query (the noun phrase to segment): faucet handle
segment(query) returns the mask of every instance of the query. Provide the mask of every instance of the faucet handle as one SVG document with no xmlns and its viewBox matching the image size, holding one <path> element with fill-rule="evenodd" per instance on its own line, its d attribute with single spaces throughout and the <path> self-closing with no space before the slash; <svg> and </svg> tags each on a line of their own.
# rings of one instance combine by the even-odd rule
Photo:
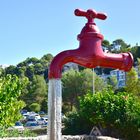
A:
<svg viewBox="0 0 140 140">
<path fill-rule="evenodd" d="M 89 9 L 86 11 L 84 11 L 80 9 L 76 9 L 74 13 L 75 13 L 76 16 L 82 16 L 87 18 L 89 23 L 93 23 L 93 20 L 96 18 L 103 20 L 105 20 L 107 17 L 108 16 L 104 13 L 97 13 L 95 10 Z"/>
</svg>

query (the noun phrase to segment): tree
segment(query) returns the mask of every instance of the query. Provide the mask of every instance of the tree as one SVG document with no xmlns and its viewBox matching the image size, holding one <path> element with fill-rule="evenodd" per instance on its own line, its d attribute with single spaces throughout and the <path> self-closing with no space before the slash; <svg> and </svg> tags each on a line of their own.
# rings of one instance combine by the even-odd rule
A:
<svg viewBox="0 0 140 140">
<path fill-rule="evenodd" d="M 45 70 L 42 64 L 40 63 L 36 63 L 34 66 L 34 70 L 35 74 L 39 75 L 43 75 Z"/>
<path fill-rule="evenodd" d="M 95 92 L 101 91 L 105 89 L 106 87 L 107 89 L 107 83 L 99 76 L 95 74 Z"/>
<path fill-rule="evenodd" d="M 33 65 L 39 62 L 39 60 L 35 57 L 30 58 L 28 57 L 27 59 L 22 62 L 21 62 L 16 66 L 19 67 L 28 66 Z"/>
<path fill-rule="evenodd" d="M 53 59 L 53 55 L 51 54 L 48 54 L 44 55 L 41 59 L 41 60 L 45 60 L 49 62 Z"/>
<path fill-rule="evenodd" d="M 21 94 L 22 89 L 25 85 L 26 81 L 25 79 L 21 81 L 18 77 L 9 75 L 5 76 L 7 77 L 2 77 L 0 80 L 0 126 L 2 127 L 6 127 L 6 128 L 12 125 L 21 118 L 20 111 L 25 105 L 25 103 L 21 100 L 19 100 L 19 97 Z"/>
<path fill-rule="evenodd" d="M 82 84 L 81 82 L 82 86 L 81 87 L 81 92 L 83 95 L 88 91 L 92 92 L 93 90 L 93 79 L 94 81 L 93 77 L 93 73 L 91 69 L 84 69 L 84 70 L 80 72 Z M 95 76 L 94 77 L 95 79 Z"/>
<path fill-rule="evenodd" d="M 140 58 L 137 58 L 137 63 L 138 71 L 138 75 L 140 75 Z"/>
<path fill-rule="evenodd" d="M 33 82 L 34 87 L 35 87 L 33 91 L 34 98 L 37 103 L 41 104 L 47 94 L 47 85 L 45 80 L 43 76 L 37 75 L 36 75 Z"/>
<path fill-rule="evenodd" d="M 28 58 L 22 62 L 21 62 L 16 66 L 10 66 L 5 69 L 2 73 L 2 75 L 7 74 L 14 74 L 18 76 L 19 78 L 24 79 L 25 77 L 28 78 L 29 81 L 27 85 L 24 89 L 22 89 L 23 94 L 21 95 L 21 99 L 23 99 L 26 103 L 27 104 L 26 108 L 29 109 L 29 106 L 34 102 L 36 102 L 41 105 L 41 110 L 42 108 L 45 112 L 47 109 L 46 105 L 47 103 L 47 91 L 48 73 L 48 68 L 50 63 L 53 58 L 54 57 L 50 54 L 46 54 L 40 59 L 38 59 L 35 57 Z"/>
<path fill-rule="evenodd" d="M 80 96 L 86 95 L 87 91 L 92 92 L 93 90 L 93 73 L 91 69 L 83 69 L 85 70 L 78 72 L 80 71 L 76 71 L 72 69 L 63 74 L 62 78 L 63 86 L 63 100 L 65 105 L 70 105 L 70 109 L 68 110 L 73 110 L 71 109 L 75 106 L 77 109 L 79 105 L 78 98 Z M 104 89 L 106 86 L 106 85 L 102 78 L 101 78 L 94 73 L 95 74 L 94 79 L 95 77 L 95 91 L 99 91 Z"/>
<path fill-rule="evenodd" d="M 47 85 L 45 80 L 43 76 L 38 75 L 34 75 L 33 79 L 31 82 L 30 80 L 27 86 L 25 90 L 24 88 L 24 94 L 22 94 L 21 99 L 22 99 L 26 102 L 27 106 L 27 109 L 31 108 L 29 107 L 32 103 L 36 103 L 40 104 L 40 107 L 46 98 L 47 96 Z"/>
<path fill-rule="evenodd" d="M 140 46 L 137 46 L 136 53 L 136 55 L 139 59 L 140 57 Z"/>
<path fill-rule="evenodd" d="M 140 57 L 140 46 L 136 46 L 138 45 L 134 46 L 130 49 L 130 51 L 132 54 L 134 58 L 134 62 L 136 62 L 138 57 L 139 59 Z"/>
<path fill-rule="evenodd" d="M 109 41 L 107 40 L 103 40 L 102 42 L 102 46 L 106 48 L 110 51 L 111 51 L 111 47 L 112 47 Z"/>
<path fill-rule="evenodd" d="M 54 57 L 50 54 L 48 54 L 44 55 L 41 59 L 38 59 L 35 57 L 28 58 L 22 62 L 21 61 L 18 65 L 17 63 L 17 66 L 10 66 L 10 67 L 6 69 L 6 74 L 9 73 L 7 74 L 11 73 L 9 74 L 15 74 L 20 77 L 23 77 L 24 75 L 29 78 L 30 82 L 31 80 L 32 82 L 34 75 L 40 75 L 44 76 L 44 77 L 46 80 L 47 82 L 48 76 L 48 68 L 50 63 L 53 58 Z"/>
<path fill-rule="evenodd" d="M 63 89 L 63 95 L 62 93 L 64 103 L 66 104 L 64 105 L 68 104 L 66 105 L 70 106 L 70 110 L 72 110 L 74 105 L 78 104 L 77 103 L 78 96 L 82 93 L 81 92 L 82 82 L 80 72 L 76 71 L 72 69 L 71 70 L 64 73 L 62 77 Z"/>
<path fill-rule="evenodd" d="M 112 76 L 107 79 L 107 84 L 111 86 L 114 91 L 117 89 L 117 78 L 114 76 Z"/>
<path fill-rule="evenodd" d="M 30 81 L 32 81 L 35 73 L 34 70 L 34 66 L 32 65 L 30 66 L 26 66 L 25 76 L 29 78 Z"/>
<path fill-rule="evenodd" d="M 5 75 L 5 71 L 1 66 L 0 68 L 0 77 L 1 77 Z"/>
<path fill-rule="evenodd" d="M 138 84 L 138 75 L 134 67 L 132 67 L 132 68 L 126 75 L 126 91 L 130 93 L 133 93 L 135 95 L 139 95 L 140 94 L 139 91 L 140 88 L 137 87 L 139 87 Z"/>
<path fill-rule="evenodd" d="M 36 103 L 32 103 L 29 107 L 31 111 L 38 112 L 39 112 L 41 108 L 40 104 Z"/>
<path fill-rule="evenodd" d="M 39 62 L 39 61 L 40 60 L 35 57 L 31 57 L 33 58 L 29 58 L 27 62 L 29 66 L 30 65 L 34 65 Z"/>
<path fill-rule="evenodd" d="M 127 52 L 129 47 L 131 46 L 129 45 L 122 39 L 117 39 L 113 41 L 113 44 L 114 46 L 118 45 L 122 46 L 120 47 L 120 51 L 118 52 Z"/>
<path fill-rule="evenodd" d="M 41 65 L 42 64 L 45 69 L 48 68 L 49 65 L 53 58 L 52 54 L 48 54 L 44 55 L 40 60 Z"/>
<path fill-rule="evenodd" d="M 102 45 L 106 47 L 110 46 L 110 42 L 107 40 L 103 40 L 102 43 Z"/>
<path fill-rule="evenodd" d="M 104 80 L 95 73 L 95 72 L 93 73 L 92 69 L 83 69 L 85 70 L 81 71 L 82 81 L 82 88 L 81 86 L 83 94 L 85 94 L 88 92 L 86 91 L 93 92 L 93 86 L 94 86 L 94 91 L 95 89 L 94 93 L 95 91 L 97 92 L 102 90 L 107 87 L 107 85 Z M 93 85 L 93 81 L 94 81 L 94 85 Z"/>
<path fill-rule="evenodd" d="M 5 73 L 8 74 L 14 75 L 16 72 L 16 66 L 10 65 L 9 67 L 5 68 Z"/>
</svg>

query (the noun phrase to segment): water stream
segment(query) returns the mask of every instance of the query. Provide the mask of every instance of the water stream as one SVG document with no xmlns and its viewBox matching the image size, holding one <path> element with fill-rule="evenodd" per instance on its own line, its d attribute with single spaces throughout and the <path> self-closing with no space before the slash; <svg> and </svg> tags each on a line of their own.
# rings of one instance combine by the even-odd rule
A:
<svg viewBox="0 0 140 140">
<path fill-rule="evenodd" d="M 62 90 L 61 79 L 50 79 L 49 81 L 48 98 L 48 125 L 47 134 L 48 136 L 47 140 L 61 140 L 61 116 L 62 112 L 61 114 L 62 102 Z"/>
</svg>

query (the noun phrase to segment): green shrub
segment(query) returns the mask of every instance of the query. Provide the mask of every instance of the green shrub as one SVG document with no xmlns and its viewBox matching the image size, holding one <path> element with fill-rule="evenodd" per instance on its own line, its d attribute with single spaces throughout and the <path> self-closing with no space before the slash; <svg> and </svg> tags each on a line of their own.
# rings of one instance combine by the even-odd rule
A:
<svg viewBox="0 0 140 140">
<path fill-rule="evenodd" d="M 46 135 L 47 133 L 47 127 L 43 127 L 45 128 L 35 129 L 33 129 L 32 132 L 37 135 Z"/>
<path fill-rule="evenodd" d="M 139 130 L 140 126 L 140 104 L 135 97 L 130 94 L 124 93 L 126 92 L 121 92 L 117 94 L 114 94 L 113 91 L 103 91 L 103 92 L 92 94 L 89 93 L 83 97 L 79 99 L 80 101 L 80 110 L 78 110 L 78 112 L 70 114 L 68 117 L 68 119 L 64 121 L 65 123 L 65 128 L 64 133 L 68 134 L 79 133 L 79 129 L 83 130 L 79 134 L 85 133 L 89 134 L 89 131 L 90 133 L 92 127 L 96 125 L 97 127 L 98 125 L 102 126 L 104 134 L 110 136 L 126 138 L 128 140 L 136 139 L 140 139 L 140 134 Z M 74 130 L 71 133 L 71 129 L 76 129 Z"/>
<path fill-rule="evenodd" d="M 70 135 L 85 134 L 89 134 L 89 133 L 93 126 L 88 121 L 82 117 L 80 115 L 78 112 L 72 112 L 68 114 L 68 115 L 64 120 L 64 127 L 65 125 L 63 132 L 63 134 Z"/>
<path fill-rule="evenodd" d="M 2 77 L 0 79 L 0 127 L 4 127 L 7 128 L 12 125 L 21 118 L 20 110 L 25 106 L 25 103 L 23 101 L 19 100 L 19 96 L 21 95 L 22 88 L 25 86 L 27 79 L 23 79 L 23 81 L 21 80 L 16 76 L 6 75 L 8 76 Z"/>
<path fill-rule="evenodd" d="M 38 135 L 34 133 L 30 130 L 26 129 L 23 131 L 22 132 L 17 130 L 18 129 L 8 130 L 4 128 L 3 128 L 1 129 L 0 130 L 0 138 L 7 137 L 34 137 Z"/>
</svg>

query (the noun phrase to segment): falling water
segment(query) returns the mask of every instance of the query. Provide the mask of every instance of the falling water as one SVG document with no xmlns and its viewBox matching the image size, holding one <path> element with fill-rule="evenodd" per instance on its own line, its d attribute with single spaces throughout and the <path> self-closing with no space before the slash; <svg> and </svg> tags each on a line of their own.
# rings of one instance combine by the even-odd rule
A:
<svg viewBox="0 0 140 140">
<path fill-rule="evenodd" d="M 61 79 L 50 79 L 49 82 L 48 100 L 48 126 L 47 133 L 48 137 L 47 140 L 61 140 L 61 112 L 62 96 L 62 92 Z"/>
</svg>

